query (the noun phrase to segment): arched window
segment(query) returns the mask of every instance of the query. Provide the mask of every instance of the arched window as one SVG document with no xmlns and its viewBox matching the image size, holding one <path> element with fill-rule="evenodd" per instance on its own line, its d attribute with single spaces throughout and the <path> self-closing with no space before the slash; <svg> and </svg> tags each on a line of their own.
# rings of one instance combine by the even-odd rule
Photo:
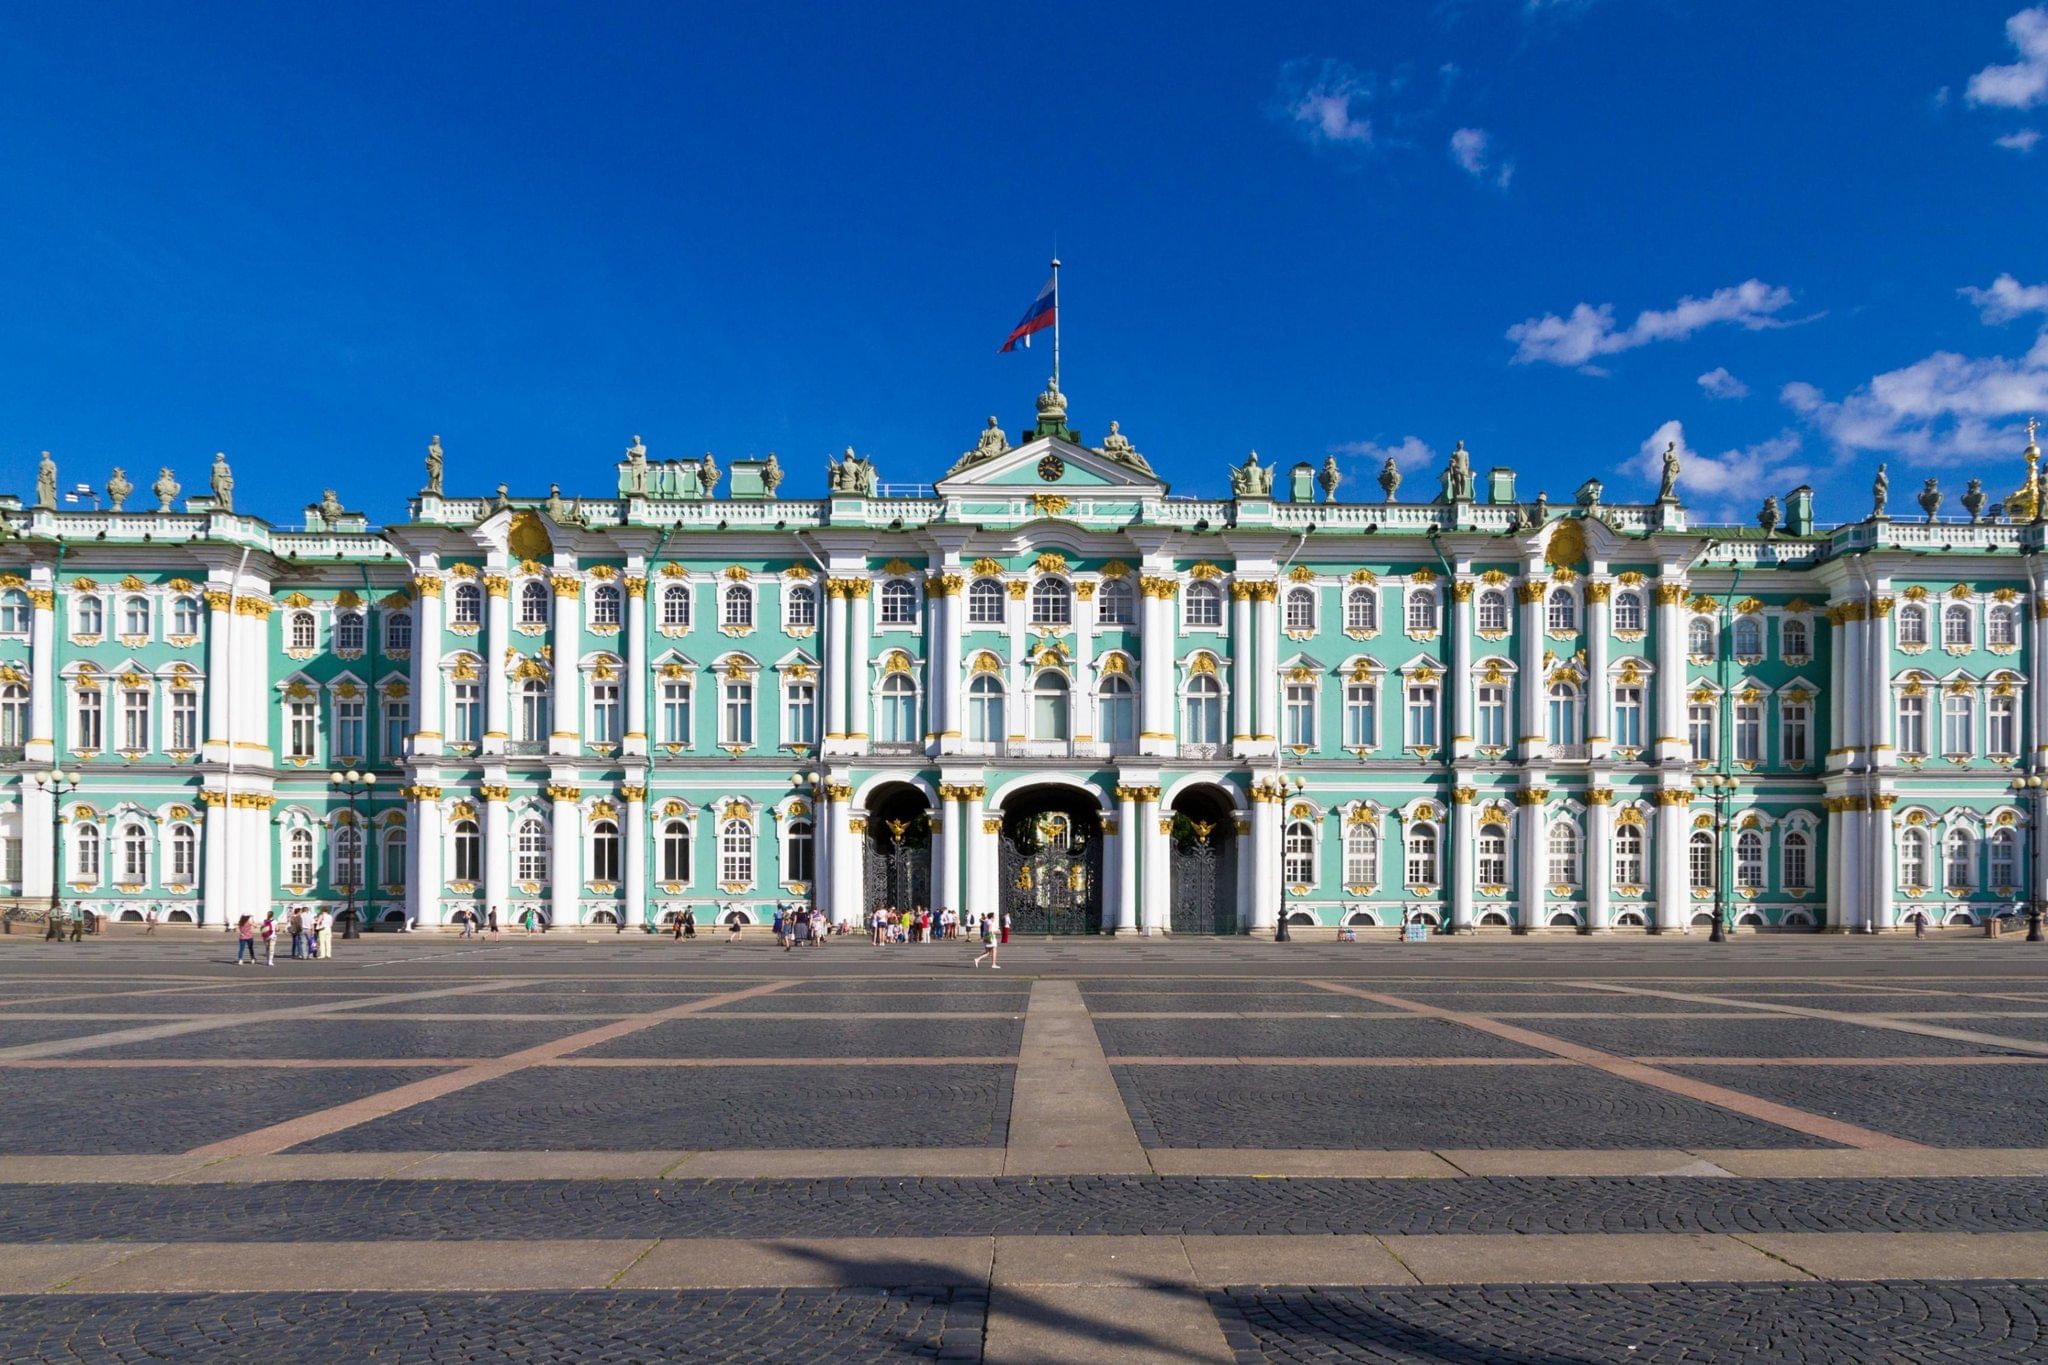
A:
<svg viewBox="0 0 2048 1365">
<path fill-rule="evenodd" d="M 1071 592 L 1068 584 L 1060 578 L 1047 576 L 1036 581 L 1032 587 L 1030 601 L 1031 623 L 1035 625 L 1065 625 L 1071 622 Z"/>
<path fill-rule="evenodd" d="M 1476 849 L 1475 869 L 1477 884 L 1483 887 L 1504 887 L 1508 884 L 1507 830 L 1501 823 L 1486 823 L 1479 828 Z"/>
<path fill-rule="evenodd" d="M 1500 590 L 1489 588 L 1478 594 L 1476 613 L 1478 630 L 1486 632 L 1506 632 L 1509 628 L 1509 614 L 1506 594 Z"/>
<path fill-rule="evenodd" d="M 407 862 L 409 850 L 409 833 L 404 825 L 395 825 L 386 832 L 379 855 L 383 883 L 388 886 L 403 886 L 407 879 Z"/>
<path fill-rule="evenodd" d="M 545 822 L 536 815 L 528 815 L 518 823 L 515 838 L 515 880 L 525 883 L 546 881 L 548 875 L 549 834 Z"/>
<path fill-rule="evenodd" d="M 329 883 L 337 887 L 359 887 L 363 886 L 362 830 L 352 823 L 335 827 L 329 843 Z"/>
<path fill-rule="evenodd" d="M 531 678 L 519 684 L 519 740 L 530 743 L 543 743 L 550 737 L 549 684 L 541 678 Z"/>
<path fill-rule="evenodd" d="M 1789 619 L 1782 622 L 1780 628 L 1781 653 L 1788 659 L 1802 659 L 1810 656 L 1811 650 L 1809 625 L 1802 619 Z"/>
<path fill-rule="evenodd" d="M 29 634 L 31 621 L 31 604 L 25 593 L 17 588 L 0 591 L 0 635 L 23 636 Z"/>
<path fill-rule="evenodd" d="M 1579 880 L 1580 872 L 1579 858 L 1580 842 L 1577 827 L 1568 819 L 1558 819 L 1551 824 L 1547 838 L 1547 863 L 1548 883 L 1553 886 L 1576 886 Z"/>
<path fill-rule="evenodd" d="M 1708 831 L 1695 831 L 1690 837 L 1688 843 L 1688 861 L 1689 883 L 1694 890 L 1712 890 L 1717 884 L 1716 850 L 1713 836 Z"/>
<path fill-rule="evenodd" d="M 675 630 L 688 629 L 690 622 L 690 589 L 688 583 L 672 582 L 663 586 L 660 598 L 660 627 Z"/>
<path fill-rule="evenodd" d="M 1715 632 L 1712 623 L 1704 618 L 1696 617 L 1689 623 L 1687 638 L 1687 651 L 1689 655 L 1699 658 L 1708 658 L 1713 656 Z"/>
<path fill-rule="evenodd" d="M 120 832 L 117 882 L 128 884 L 147 882 L 149 839 L 148 831 L 139 823 L 130 823 L 123 826 Z"/>
<path fill-rule="evenodd" d="M 314 837 L 311 830 L 302 827 L 291 829 L 286 835 L 285 883 L 297 887 L 311 886 L 315 879 L 315 850 Z"/>
<path fill-rule="evenodd" d="M 1096 617 L 1098 625 L 1131 625 L 1135 619 L 1134 590 L 1129 577 L 1113 577 L 1102 580 L 1097 598 Z"/>
<path fill-rule="evenodd" d="M 1314 829 L 1307 821 L 1295 820 L 1287 824 L 1283 845 L 1283 880 L 1290 886 L 1314 885 L 1315 881 L 1314 864 Z"/>
<path fill-rule="evenodd" d="M 817 613 L 817 599 L 815 589 L 807 584 L 798 583 L 788 588 L 784 594 L 786 628 L 793 630 L 806 630 L 815 628 Z"/>
<path fill-rule="evenodd" d="M 1183 601 L 1183 625 L 1192 628 L 1218 628 L 1222 622 L 1221 592 L 1215 583 L 1197 580 L 1186 589 Z"/>
<path fill-rule="evenodd" d="M 1417 821 L 1409 825 L 1406 837 L 1406 885 L 1432 887 L 1438 884 L 1438 852 L 1439 844 L 1437 827 L 1431 822 Z"/>
<path fill-rule="evenodd" d="M 1614 594 L 1613 623 L 1615 630 L 1623 632 L 1640 632 L 1644 630 L 1644 605 L 1641 595 L 1633 591 L 1625 590 Z"/>
<path fill-rule="evenodd" d="M 334 645 L 337 652 L 348 654 L 361 654 L 365 646 L 365 623 L 361 612 L 345 611 L 337 614 L 334 629 Z"/>
<path fill-rule="evenodd" d="M 385 617 L 385 648 L 388 653 L 401 654 L 409 652 L 413 641 L 413 620 L 410 612 L 396 611 Z"/>
<path fill-rule="evenodd" d="M 172 827 L 170 834 L 170 867 L 166 882 L 173 885 L 189 885 L 197 880 L 197 834 L 191 826 L 180 824 Z"/>
<path fill-rule="evenodd" d="M 1112 675 L 1104 679 L 1100 691 L 1099 739 L 1119 750 L 1126 750 L 1136 744 L 1136 717 L 1135 692 L 1131 679 L 1122 675 Z"/>
<path fill-rule="evenodd" d="M 741 818 L 729 818 L 722 823 L 720 837 L 720 880 L 722 884 L 739 885 L 751 885 L 754 880 L 754 851 L 753 828 L 749 822 Z"/>
<path fill-rule="evenodd" d="M 480 587 L 476 583 L 464 581 L 457 584 L 453 592 L 451 617 L 453 625 L 464 626 L 476 626 L 482 622 L 482 595 Z"/>
<path fill-rule="evenodd" d="M 289 617 L 287 626 L 288 649 L 309 652 L 317 647 L 317 635 L 314 615 L 308 611 L 296 611 Z"/>
<path fill-rule="evenodd" d="M 1344 882 L 1347 887 L 1362 886 L 1376 886 L 1379 881 L 1379 868 L 1381 837 L 1377 822 L 1368 811 L 1366 818 L 1347 824 L 1345 830 L 1345 871 Z"/>
<path fill-rule="evenodd" d="M 1574 745 L 1580 743 L 1579 734 L 1580 695 L 1577 687 L 1565 682 L 1555 682 L 1549 688 L 1549 734 L 1551 743 L 1559 745 Z"/>
<path fill-rule="evenodd" d="M 1613 846 L 1613 875 L 1616 886 L 1641 888 L 1644 883 L 1644 829 L 1638 825 L 1625 825 L 1616 829 Z"/>
<path fill-rule="evenodd" d="M 754 602 L 752 590 L 744 584 L 730 583 L 723 590 L 721 596 L 721 624 L 723 628 L 740 630 L 751 629 L 754 623 Z"/>
<path fill-rule="evenodd" d="M 1972 623 L 1970 609 L 1962 603 L 1953 603 L 1944 608 L 1942 622 L 1942 635 L 1944 647 L 1968 648 L 1972 641 Z"/>
<path fill-rule="evenodd" d="M 1437 598 L 1434 588 L 1423 585 L 1410 585 L 1406 592 L 1406 630 L 1413 634 L 1429 634 L 1437 631 Z"/>
<path fill-rule="evenodd" d="M 599 627 L 615 627 L 622 625 L 622 597 L 618 587 L 610 583 L 599 583 L 592 589 L 590 597 L 591 625 Z"/>
<path fill-rule="evenodd" d="M 592 855 L 590 879 L 599 882 L 616 883 L 621 880 L 621 851 L 619 830 L 616 822 L 602 818 L 592 826 Z"/>
<path fill-rule="evenodd" d="M 124 599 L 122 605 L 122 634 L 128 636 L 147 636 L 150 632 L 151 624 L 150 605 L 147 598 L 139 595 L 131 595 Z"/>
<path fill-rule="evenodd" d="M 1368 586 L 1353 587 L 1345 597 L 1345 630 L 1354 632 L 1369 633 L 1378 630 L 1378 602 L 1376 589 Z"/>
<path fill-rule="evenodd" d="M 480 882 L 482 877 L 481 837 L 478 823 L 470 818 L 455 821 L 453 828 L 453 880 L 468 883 Z"/>
<path fill-rule="evenodd" d="M 102 865 L 102 835 L 98 825 L 82 824 L 71 842 L 74 881 L 98 883 L 101 877 Z"/>
<path fill-rule="evenodd" d="M 1811 889 L 1811 839 L 1804 831 L 1796 828 L 1787 832 L 1781 842 L 1781 886 L 1788 891 Z"/>
<path fill-rule="evenodd" d="M 1749 660 L 1761 659 L 1763 652 L 1763 634 L 1762 623 L 1755 617 L 1745 616 L 1737 619 L 1734 624 L 1732 641 L 1734 654 L 1740 659 Z"/>
<path fill-rule="evenodd" d="M 984 577 L 973 580 L 968 591 L 968 622 L 972 624 L 1001 625 L 1005 620 L 1006 591 L 1002 582 L 993 578 Z"/>
<path fill-rule="evenodd" d="M 916 621 L 917 592 L 910 582 L 900 579 L 893 579 L 884 583 L 879 594 L 880 607 L 879 622 L 883 625 L 913 625 Z"/>
<path fill-rule="evenodd" d="M 1218 744 L 1222 742 L 1222 695 L 1220 683 L 1213 676 L 1197 675 L 1189 684 L 1185 695 L 1183 739 L 1193 744 Z"/>
<path fill-rule="evenodd" d="M 547 584 L 539 579 L 530 579 L 521 585 L 519 597 L 519 623 L 523 625 L 546 625 L 549 619 L 549 590 Z"/>
<path fill-rule="evenodd" d="M 1546 631 L 1568 633 L 1576 630 L 1576 601 L 1569 587 L 1555 586 L 1548 593 L 1546 604 Z"/>
<path fill-rule="evenodd" d="M 787 827 L 783 882 L 809 883 L 814 880 L 815 862 L 813 825 L 808 819 L 798 818 L 789 822 Z"/>
<path fill-rule="evenodd" d="M 1065 740 L 1071 737 L 1070 694 L 1068 680 L 1056 670 L 1044 669 L 1034 678 L 1032 736 L 1036 740 Z"/>
<path fill-rule="evenodd" d="M 1905 887 L 1925 889 L 1929 884 L 1927 835 L 1924 830 L 1916 827 L 1908 827 L 1901 832 L 1899 843 L 1898 875 L 1900 884 Z"/>
<path fill-rule="evenodd" d="M 1926 609 L 1918 604 L 1908 603 L 1899 607 L 1897 614 L 1897 643 L 1902 647 L 1925 646 L 1928 642 L 1928 621 Z"/>
<path fill-rule="evenodd" d="M 78 598 L 76 603 L 77 633 L 87 636 L 99 636 L 104 634 L 105 624 L 103 603 L 99 596 L 88 594 Z"/>
<path fill-rule="evenodd" d="M 1766 842 L 1762 831 L 1746 828 L 1737 835 L 1735 850 L 1735 885 L 1738 890 L 1762 890 L 1766 885 L 1765 870 Z"/>
<path fill-rule="evenodd" d="M 666 883 L 688 883 L 691 879 L 691 844 L 688 824 L 684 819 L 674 818 L 664 824 L 661 837 L 661 880 Z"/>
<path fill-rule="evenodd" d="M 913 743 L 916 738 L 917 703 L 915 683 L 908 674 L 894 673 L 885 677 L 880 686 L 877 701 L 877 739 L 883 743 Z"/>
<path fill-rule="evenodd" d="M 1944 838 L 1944 887 L 1960 890 L 1975 887 L 1976 881 L 1975 839 L 1968 830 L 1958 827 L 1949 830 Z"/>
<path fill-rule="evenodd" d="M 1316 593 L 1311 587 L 1297 586 L 1289 589 L 1284 606 L 1284 630 L 1299 632 L 1313 632 L 1316 627 Z"/>
<path fill-rule="evenodd" d="M 979 742 L 1000 742 L 1006 738 L 1004 689 L 1000 678 L 993 674 L 983 673 L 975 676 L 969 684 L 968 692 L 967 739 Z"/>
<path fill-rule="evenodd" d="M 2010 604 L 1994 604 L 1987 612 L 1987 645 L 1996 648 L 2016 647 L 2018 642 L 2017 612 Z"/>
<path fill-rule="evenodd" d="M 29 688 L 19 683 L 0 685 L 0 747 L 17 748 L 24 746 L 30 737 L 31 723 L 31 700 Z"/>
<path fill-rule="evenodd" d="M 2008 893 L 2018 885 L 2017 835 L 2009 826 L 1995 829 L 1988 842 L 1990 885 Z"/>
</svg>

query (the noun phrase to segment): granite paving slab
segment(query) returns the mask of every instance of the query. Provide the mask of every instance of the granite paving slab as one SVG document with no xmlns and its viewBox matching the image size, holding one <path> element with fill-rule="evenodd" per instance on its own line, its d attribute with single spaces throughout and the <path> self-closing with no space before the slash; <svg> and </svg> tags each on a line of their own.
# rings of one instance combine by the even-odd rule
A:
<svg viewBox="0 0 2048 1365">
<path fill-rule="evenodd" d="M 474 1021 L 393 1019 L 366 1014 L 254 1023 L 216 1031 L 107 1046 L 74 1054 L 83 1059 L 107 1058 L 376 1059 L 496 1057 L 576 1032 L 588 1025 L 576 1020 L 514 1021 L 479 1019 Z"/>
<path fill-rule="evenodd" d="M 1023 1035 L 1023 1018 L 983 1019 L 886 1020 L 821 1018 L 816 1021 L 780 1019 L 745 1019 L 707 1014 L 664 1023 L 588 1050 L 578 1056 L 671 1058 L 963 1056 L 994 1057 L 1017 1054 Z"/>
<path fill-rule="evenodd" d="M 1764 1057 L 2000 1056 L 1999 1048 L 1841 1022 L 1790 1016 L 1766 1016 L 1753 1019 L 1700 1018 L 1618 1019 L 1553 1019 L 1530 1023 L 1537 1031 L 1623 1056 Z"/>
<path fill-rule="evenodd" d="M 1671 1065 L 1667 1069 L 1883 1132 L 1935 1145 L 2009 1147 L 2034 1145 L 2048 1129 L 2048 1058 L 2039 1063 L 1976 1067 L 1944 1067 L 1939 1065 L 1756 1067 Z M 1701 1140 L 1692 1146 L 1719 1145 Z"/>
<path fill-rule="evenodd" d="M 1362 1019 L 1337 1017 L 1328 1019 L 1162 1020 L 1119 1018 L 1093 1021 L 1109 1056 L 1437 1057 L 1542 1057 L 1548 1054 L 1447 1021 L 1411 1017 Z"/>
</svg>

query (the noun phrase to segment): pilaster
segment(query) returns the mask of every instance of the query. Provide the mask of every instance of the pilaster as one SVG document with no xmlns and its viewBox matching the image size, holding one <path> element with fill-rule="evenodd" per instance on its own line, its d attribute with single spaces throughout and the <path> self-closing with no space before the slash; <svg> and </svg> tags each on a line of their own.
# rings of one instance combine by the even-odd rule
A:
<svg viewBox="0 0 2048 1365">
<path fill-rule="evenodd" d="M 645 758 L 650 752 L 649 729 L 649 688 L 648 627 L 646 597 L 647 579 L 643 574 L 628 573 L 622 583 L 625 599 L 624 657 L 625 661 L 625 719 L 622 752 L 626 758 Z"/>
<path fill-rule="evenodd" d="M 506 654 L 510 638 L 509 579 L 500 572 L 491 572 L 483 577 L 487 605 L 485 638 L 480 648 L 486 664 L 485 693 L 485 725 L 481 752 L 488 755 L 505 753 L 509 735 L 509 701 Z"/>
<path fill-rule="evenodd" d="M 444 580 L 438 572 L 420 572 L 413 577 L 415 604 L 415 636 L 410 670 L 415 732 L 411 738 L 411 754 L 424 757 L 437 756 L 444 752 L 443 710 L 445 685 L 439 669 L 444 645 Z M 432 899 L 439 905 L 438 884 Z"/>
</svg>

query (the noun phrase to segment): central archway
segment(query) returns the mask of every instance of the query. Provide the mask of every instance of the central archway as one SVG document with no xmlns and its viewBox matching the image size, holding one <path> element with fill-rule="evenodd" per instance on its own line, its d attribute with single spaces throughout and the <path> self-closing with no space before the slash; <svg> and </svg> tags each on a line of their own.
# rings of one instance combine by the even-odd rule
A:
<svg viewBox="0 0 2048 1365">
<path fill-rule="evenodd" d="M 897 911 L 931 906 L 931 827 L 927 800 L 921 789 L 905 784 L 891 784 L 868 796 L 864 848 L 864 905 L 869 912 L 884 908 Z"/>
<path fill-rule="evenodd" d="M 998 898 L 1014 934 L 1065 935 L 1101 933 L 1103 918 L 1103 833 L 1098 803 L 1087 790 L 1046 784 L 1007 795 L 999 844 Z"/>
<path fill-rule="evenodd" d="M 1170 929 L 1174 934 L 1218 935 L 1240 933 L 1238 906 L 1236 814 L 1228 796 L 1215 786 L 1205 784 L 1185 788 L 1173 797 L 1170 827 Z"/>
</svg>

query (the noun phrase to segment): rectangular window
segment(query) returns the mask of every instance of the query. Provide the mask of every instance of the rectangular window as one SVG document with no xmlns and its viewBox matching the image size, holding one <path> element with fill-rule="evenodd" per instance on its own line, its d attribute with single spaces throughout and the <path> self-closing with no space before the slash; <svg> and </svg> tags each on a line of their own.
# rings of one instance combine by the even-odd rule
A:
<svg viewBox="0 0 2048 1365">
<path fill-rule="evenodd" d="M 1782 761 L 1790 766 L 1810 762 L 1810 707 L 1804 699 L 1789 699 L 1781 704 L 1782 730 Z"/>
<path fill-rule="evenodd" d="M 1615 690 L 1615 714 L 1613 742 L 1619 747 L 1638 749 L 1643 748 L 1644 690 L 1637 686 L 1622 686 Z"/>
<path fill-rule="evenodd" d="M 1288 683 L 1285 688 L 1283 726 L 1286 744 L 1293 747 L 1313 748 L 1316 744 L 1315 723 L 1315 686 L 1308 683 Z"/>
<path fill-rule="evenodd" d="M 1688 733 L 1694 759 L 1705 761 L 1714 758 L 1715 707 L 1710 703 L 1697 703 L 1688 706 Z"/>
<path fill-rule="evenodd" d="M 1760 703 L 1738 702 L 1734 712 L 1734 740 L 1736 761 L 1760 764 L 1763 760 L 1762 725 L 1762 707 Z"/>
<path fill-rule="evenodd" d="M 22 865 L 22 840 L 17 837 L 6 837 L 0 844 L 0 880 L 10 885 L 19 886 L 23 880 Z"/>
<path fill-rule="evenodd" d="M 1407 746 L 1413 748 L 1435 747 L 1438 743 L 1438 691 L 1434 684 L 1410 683 L 1407 689 L 1406 722 Z"/>
<path fill-rule="evenodd" d="M 1899 702 L 1898 721 L 1898 749 L 1902 756 L 1924 758 L 1927 753 L 1926 707 L 1924 695 L 1902 695 Z"/>
<path fill-rule="evenodd" d="M 382 757 L 393 759 L 403 756 L 410 727 L 410 702 L 408 697 L 387 697 L 383 704 L 383 734 Z"/>
<path fill-rule="evenodd" d="M 591 728 L 589 739 L 591 743 L 610 744 L 618 743 L 621 737 L 620 700 L 618 683 L 601 681 L 593 684 L 591 690 Z"/>
<path fill-rule="evenodd" d="M 660 742 L 666 745 L 687 747 L 690 742 L 689 729 L 690 684 L 685 680 L 666 680 L 661 684 L 659 722 Z"/>
<path fill-rule="evenodd" d="M 338 759 L 360 760 L 365 754 L 365 703 L 359 698 L 337 699 L 334 709 L 335 723 L 334 756 Z"/>
<path fill-rule="evenodd" d="M 98 752 L 104 748 L 104 695 L 98 688 L 86 687 L 77 692 L 77 717 L 73 748 L 82 752 Z"/>
<path fill-rule="evenodd" d="M 465 681 L 454 684 L 453 699 L 452 736 L 455 743 L 473 745 L 480 742 L 482 731 L 482 708 L 481 689 L 478 683 Z"/>
<path fill-rule="evenodd" d="M 1943 698 L 1943 755 L 1948 756 L 1968 756 L 1973 752 L 1972 735 L 1973 726 L 1972 699 L 1967 694 L 1951 693 Z"/>
<path fill-rule="evenodd" d="M 199 746 L 199 714 L 198 693 L 193 689 L 179 688 L 170 692 L 170 735 L 168 748 L 175 752 L 195 752 Z"/>
<path fill-rule="evenodd" d="M 728 679 L 724 682 L 721 715 L 721 745 L 750 747 L 754 741 L 753 691 L 751 682 L 743 679 Z"/>
<path fill-rule="evenodd" d="M 1476 741 L 1479 746 L 1492 749 L 1504 749 L 1508 743 L 1508 713 L 1507 688 L 1503 685 L 1481 685 L 1476 693 L 1477 729 Z"/>
<path fill-rule="evenodd" d="M 1345 745 L 1351 748 L 1371 748 L 1377 746 L 1377 686 L 1369 681 L 1357 681 L 1347 684 L 1345 692 Z"/>
<path fill-rule="evenodd" d="M 1990 754 L 2000 757 L 2011 757 L 2017 754 L 2016 715 L 2015 697 L 2007 695 L 1993 695 L 1987 703 L 1987 749 Z"/>
<path fill-rule="evenodd" d="M 814 682 L 800 681 L 785 684 L 784 704 L 783 743 L 787 745 L 809 745 L 816 743 L 816 690 Z M 795 880 L 809 880 L 806 876 Z"/>
<path fill-rule="evenodd" d="M 291 699 L 286 704 L 286 755 L 291 758 L 310 759 L 317 755 L 316 703 L 310 699 Z"/>
<path fill-rule="evenodd" d="M 123 690 L 121 701 L 121 750 L 128 752 L 147 751 L 150 746 L 150 695 L 145 689 Z"/>
<path fill-rule="evenodd" d="M 12 684 L 0 689 L 0 747 L 20 747 L 26 744 L 31 732 L 31 703 L 28 689 L 18 684 Z"/>
</svg>

